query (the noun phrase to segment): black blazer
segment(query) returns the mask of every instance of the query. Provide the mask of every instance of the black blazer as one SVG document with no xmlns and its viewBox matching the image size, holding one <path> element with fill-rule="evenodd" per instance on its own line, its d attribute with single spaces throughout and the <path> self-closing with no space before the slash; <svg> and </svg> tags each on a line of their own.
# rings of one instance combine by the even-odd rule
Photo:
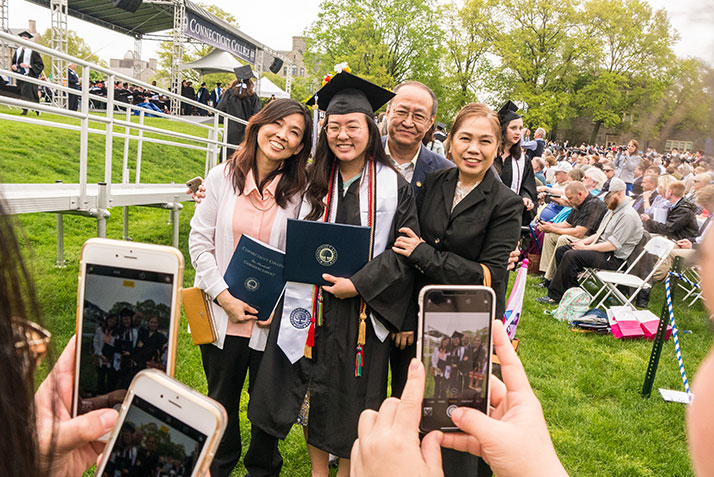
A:
<svg viewBox="0 0 714 477">
<path fill-rule="evenodd" d="M 492 170 L 487 171 L 483 181 L 462 200 L 455 208 L 451 211 L 458 175 L 458 169 L 453 168 L 428 174 L 421 195 L 416 199 L 422 236 L 425 242 L 418 245 L 408 260 L 419 272 L 417 292 L 426 284 L 467 284 L 478 285 L 483 283 L 483 271 L 481 264 L 488 265 L 492 278 L 492 286 L 497 296 L 496 309 L 497 317 L 502 317 L 505 309 L 505 298 L 507 274 L 506 269 L 510 252 L 514 250 L 519 238 L 523 206 L 522 199 L 496 178 L 496 173 Z"/>
</svg>

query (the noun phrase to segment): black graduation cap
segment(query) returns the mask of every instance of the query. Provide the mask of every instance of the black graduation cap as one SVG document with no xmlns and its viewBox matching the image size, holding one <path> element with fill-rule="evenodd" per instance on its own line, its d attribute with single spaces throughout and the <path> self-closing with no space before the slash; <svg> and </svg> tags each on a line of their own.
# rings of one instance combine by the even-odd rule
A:
<svg viewBox="0 0 714 477">
<path fill-rule="evenodd" d="M 446 125 L 442 122 L 437 122 L 436 124 L 436 128 L 444 130 L 446 129 Z"/>
<path fill-rule="evenodd" d="M 18 34 L 19 37 L 23 38 L 32 39 L 33 37 L 33 35 L 29 32 L 25 30 L 18 33 Z"/>
<path fill-rule="evenodd" d="M 516 104 L 509 100 L 499 111 L 498 114 L 501 125 L 504 126 L 513 120 L 521 118 L 521 116 L 517 114 L 519 108 Z"/>
<path fill-rule="evenodd" d="M 310 106 L 314 105 L 316 98 L 319 109 L 323 110 L 328 114 L 347 114 L 357 112 L 361 112 L 369 116 L 393 98 L 396 94 L 350 73 L 344 71 L 337 74 L 312 97 L 305 103 Z"/>
<path fill-rule="evenodd" d="M 234 73 L 238 81 L 243 82 L 255 77 L 252 70 L 250 65 L 246 65 L 234 68 Z"/>
<path fill-rule="evenodd" d="M 454 331 L 451 336 L 451 338 L 457 338 L 461 339 L 465 336 L 460 332 L 458 331 Z"/>
</svg>

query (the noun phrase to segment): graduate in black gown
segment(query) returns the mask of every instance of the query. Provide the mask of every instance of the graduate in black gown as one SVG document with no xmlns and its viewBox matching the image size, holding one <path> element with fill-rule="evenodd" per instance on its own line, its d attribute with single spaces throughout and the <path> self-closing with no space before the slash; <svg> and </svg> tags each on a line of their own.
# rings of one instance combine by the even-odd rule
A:
<svg viewBox="0 0 714 477">
<path fill-rule="evenodd" d="M 401 331 L 411 297 L 413 271 L 404 258 L 394 253 L 391 248 L 402 227 L 418 227 L 415 201 L 411 187 L 392 167 L 381 145 L 379 132 L 372 119 L 373 112 L 389 100 L 394 94 L 343 71 L 318 92 L 318 106 L 326 110 L 325 127 L 320 136 L 300 217 L 306 219 L 364 226 L 364 216 L 375 217 L 372 226 L 373 258 L 351 278 L 322 277 L 334 284 L 322 288 L 322 319 L 311 324 L 307 336 L 285 343 L 302 311 L 314 319 L 305 308 L 313 310 L 313 295 L 294 299 L 288 282 L 285 301 L 275 312 L 268 341 L 248 409 L 248 416 L 252 424 L 279 438 L 284 438 L 299 418 L 305 429 L 313 472 L 327 473 L 328 452 L 341 457 L 339 476 L 348 473 L 350 452 L 357 435 L 357 424 L 361 410 L 378 408 L 386 397 L 390 346 L 389 333 Z M 294 300 L 307 300 L 305 307 L 294 307 Z M 363 344 L 360 339 L 360 326 L 365 330 Z M 360 313 L 363 302 L 366 308 L 363 321 Z"/>
<path fill-rule="evenodd" d="M 39 53 L 31 48 L 19 47 L 13 55 L 11 62 L 11 67 L 12 71 L 35 79 L 39 77 L 44 68 L 44 64 Z M 39 104 L 38 85 L 33 83 L 20 80 L 16 80 L 19 92 L 23 99 Z M 33 37 L 28 31 L 24 31 L 19 34 L 22 39 L 29 40 Z M 22 115 L 27 115 L 27 109 L 22 109 Z M 39 115 L 38 111 L 35 112 Z"/>
</svg>

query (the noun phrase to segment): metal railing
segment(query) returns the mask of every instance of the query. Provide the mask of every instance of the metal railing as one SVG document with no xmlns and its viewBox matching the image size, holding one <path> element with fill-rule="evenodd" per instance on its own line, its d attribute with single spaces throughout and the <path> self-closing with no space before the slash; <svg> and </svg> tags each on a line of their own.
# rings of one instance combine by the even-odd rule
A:
<svg viewBox="0 0 714 477">
<path fill-rule="evenodd" d="M 0 104 L 57 115 L 61 117 L 79 120 L 79 124 L 70 124 L 49 120 L 31 115 L 23 116 L 0 112 L 0 119 L 79 132 L 78 198 L 70 210 L 66 210 L 66 201 L 58 204 L 57 213 L 78 213 L 95 217 L 98 221 L 98 234 L 102 234 L 99 221 L 109 215 L 102 205 L 110 208 L 113 201 L 112 184 L 130 185 L 129 153 L 131 140 L 136 142 L 136 155 L 134 175 L 134 184 L 152 185 L 141 183 L 142 162 L 145 142 L 196 151 L 206 151 L 204 176 L 217 164 L 219 153 L 225 161 L 227 148 L 236 147 L 226 142 L 226 129 L 230 120 L 244 125 L 248 122 L 206 105 L 106 68 L 0 31 L 0 41 L 33 49 L 38 52 L 82 67 L 81 89 L 76 89 L 23 75 L 10 70 L 0 69 L 0 75 L 48 88 L 55 94 L 60 91 L 67 95 L 73 94 L 79 97 L 79 112 L 1 95 Z M 213 115 L 207 125 L 185 118 L 115 100 L 114 85 L 116 81 L 129 83 L 173 100 L 188 104 Z M 105 136 L 104 157 L 104 182 L 102 204 L 97 204 L 99 197 L 89 197 L 94 194 L 100 195 L 94 187 L 88 194 L 89 134 Z M 122 171 L 120 182 L 112 182 L 113 146 L 115 140 L 123 140 Z M 107 97 L 89 93 L 91 71 L 102 75 L 107 88 Z M 189 124 L 205 132 L 205 136 L 175 131 L 167 127 L 172 123 Z M 144 123 L 147 113 L 167 120 L 166 128 Z M 90 111 L 90 101 L 94 104 L 104 104 L 107 110 Z M 138 122 L 132 122 L 132 115 L 138 115 Z M 135 205 L 157 205 L 155 202 Z M 180 209 L 180 204 L 173 204 L 174 209 Z M 184 200 L 191 200 L 187 194 Z"/>
</svg>

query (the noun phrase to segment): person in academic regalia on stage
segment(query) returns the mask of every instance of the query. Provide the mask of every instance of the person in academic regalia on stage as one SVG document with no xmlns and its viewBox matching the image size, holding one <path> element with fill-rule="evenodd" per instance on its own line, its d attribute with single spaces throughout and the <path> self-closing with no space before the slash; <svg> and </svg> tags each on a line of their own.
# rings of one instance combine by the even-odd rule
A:
<svg viewBox="0 0 714 477">
<path fill-rule="evenodd" d="M 300 215 L 304 219 L 365 226 L 372 220 L 372 259 L 350 278 L 323 277 L 334 285 L 319 288 L 310 285 L 288 282 L 283 303 L 276 310 L 261 367 L 248 409 L 248 417 L 254 425 L 283 440 L 296 422 L 304 426 L 313 473 L 328 474 L 328 452 L 341 458 L 339 476 L 348 474 L 351 448 L 356 438 L 359 415 L 365 409 L 377 409 L 386 397 L 390 346 L 389 333 L 401 331 L 411 296 L 414 276 L 405 259 L 392 251 L 392 245 L 403 227 L 419 229 L 412 187 L 397 173 L 384 153 L 373 115 L 394 94 L 344 71 L 334 76 L 307 104 L 316 103 L 326 114 Z"/>
<path fill-rule="evenodd" d="M 261 103 L 259 97 L 254 91 L 254 85 L 252 79 L 255 77 L 249 64 L 233 69 L 237 79 L 224 92 L 216 109 L 241 119 L 247 121 L 261 109 Z M 234 121 L 229 121 L 226 140 L 229 144 L 236 145 L 240 144 L 243 139 L 245 129 L 245 125 Z M 234 148 L 229 148 L 227 152 L 228 158 L 232 155 Z"/>
<path fill-rule="evenodd" d="M 33 78 L 39 78 L 44 68 L 44 64 L 39 53 L 32 49 L 20 46 L 13 55 L 11 66 L 12 71 Z M 21 97 L 28 101 L 39 103 L 38 85 L 33 83 L 20 80 L 17 80 L 17 84 Z M 27 31 L 24 31 L 18 35 L 24 39 L 29 40 L 34 37 Z M 27 109 L 22 109 L 22 115 L 27 115 Z M 40 115 L 39 110 L 35 114 Z"/>
</svg>

